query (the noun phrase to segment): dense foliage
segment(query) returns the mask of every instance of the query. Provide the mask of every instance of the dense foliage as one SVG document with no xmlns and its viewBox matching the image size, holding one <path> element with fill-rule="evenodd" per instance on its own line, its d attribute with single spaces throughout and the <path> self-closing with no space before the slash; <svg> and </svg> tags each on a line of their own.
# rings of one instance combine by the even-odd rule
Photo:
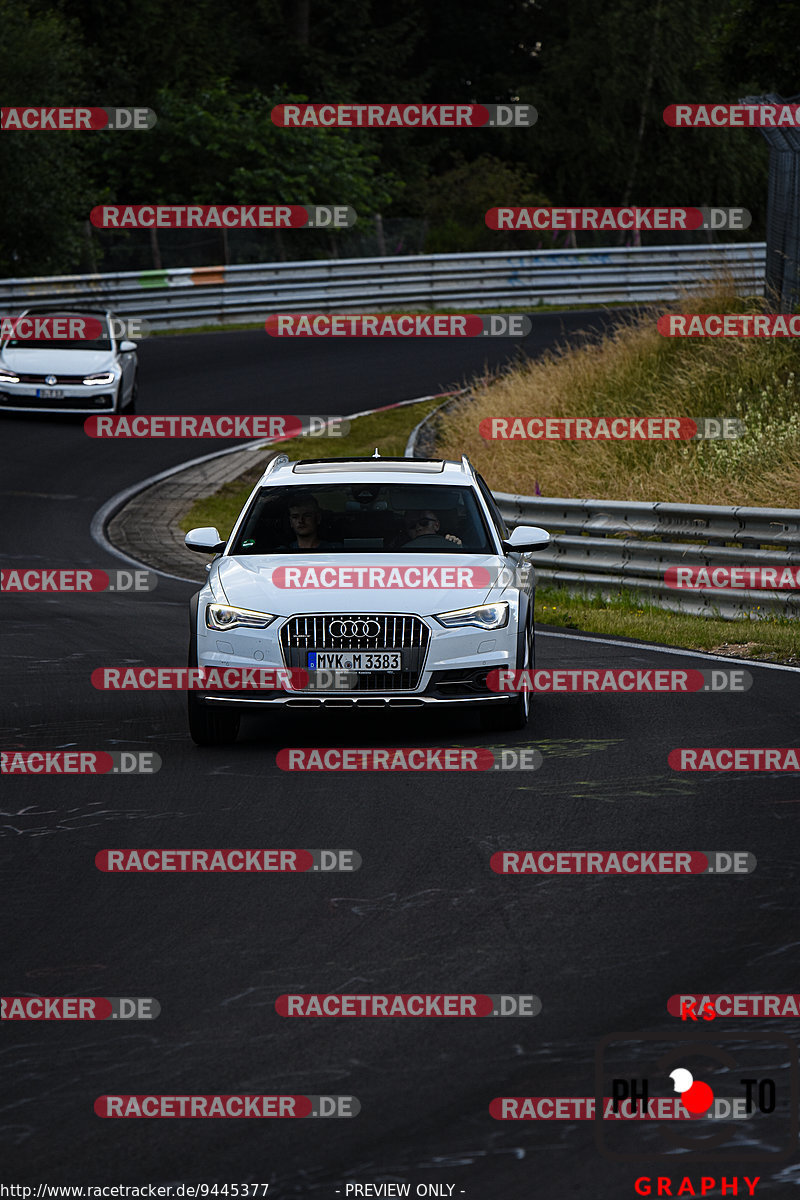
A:
<svg viewBox="0 0 800 1200">
<path fill-rule="evenodd" d="M 800 8 L 794 0 L 715 0 L 521 0 L 294 0 L 194 0 L 191 5 L 145 0 L 132 7 L 121 0 L 0 0 L 4 39 L 3 104 L 147 105 L 158 113 L 156 129 L 145 133 L 4 133 L 0 135 L 0 274 L 8 277 L 113 266 L 112 235 L 92 233 L 86 223 L 90 207 L 103 201 L 344 203 L 353 205 L 368 229 L 379 212 L 386 222 L 417 219 L 425 250 L 504 249 L 509 239 L 484 228 L 480 214 L 493 204 L 744 204 L 755 216 L 748 238 L 764 235 L 767 147 L 757 130 L 671 130 L 662 122 L 663 107 L 672 102 L 729 101 L 774 90 L 787 97 L 799 91 Z M 540 119 L 532 130 L 281 131 L 268 120 L 271 106 L 289 96 L 320 100 L 528 101 L 537 107 Z M 305 238 L 297 256 L 337 252 L 336 246 Z M 514 246 L 538 244 L 533 235 L 516 234 Z"/>
</svg>

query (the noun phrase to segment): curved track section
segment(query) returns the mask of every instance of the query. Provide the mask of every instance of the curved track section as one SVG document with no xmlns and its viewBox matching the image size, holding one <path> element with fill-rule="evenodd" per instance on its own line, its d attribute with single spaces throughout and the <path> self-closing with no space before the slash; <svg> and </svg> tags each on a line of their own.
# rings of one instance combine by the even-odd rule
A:
<svg viewBox="0 0 800 1200">
<path fill-rule="evenodd" d="M 790 779 L 776 774 L 678 774 L 667 767 L 668 751 L 678 746 L 782 746 L 796 741 L 797 674 L 750 665 L 754 686 L 743 695 L 538 696 L 528 731 L 503 738 L 506 746 L 536 745 L 545 758 L 540 771 L 461 776 L 291 775 L 274 765 L 280 746 L 486 745 L 474 716 L 352 715 L 287 713 L 266 726 L 251 718 L 234 748 L 201 752 L 188 741 L 181 693 L 95 692 L 88 676 L 99 665 L 181 665 L 185 655 L 189 584 L 162 578 L 153 594 L 3 597 L 8 655 L 4 747 L 150 750 L 160 753 L 164 766 L 154 777 L 15 778 L 4 786 L 0 858 L 14 885 L 4 916 L 4 994 L 158 997 L 160 1019 L 119 1025 L 4 1024 L 2 1055 L 15 1080 L 3 1093 L 0 1139 L 10 1180 L 36 1173 L 56 1182 L 242 1182 L 241 1163 L 257 1163 L 269 1196 L 342 1196 L 348 1179 L 453 1185 L 453 1196 L 583 1196 L 610 1200 L 631 1191 L 634 1173 L 669 1173 L 597 1161 L 591 1124 L 498 1123 L 487 1109 L 495 1095 L 590 1095 L 596 1039 L 614 1029 L 664 1028 L 668 996 L 686 991 L 792 992 L 795 988 L 797 864 L 789 847 L 799 811 Z M 141 348 L 141 412 L 352 412 L 448 387 L 510 351 L 496 344 L 273 343 L 260 332 L 153 339 Z M 71 422 L 4 420 L 6 567 L 115 566 L 90 539 L 90 519 L 109 497 L 142 478 L 222 446 L 189 442 L 97 442 Z M 91 1107 L 101 1093 L 355 1093 L 363 1106 L 357 1120 L 318 1122 L 99 1121 Z M 284 992 L 534 992 L 543 1000 L 543 1013 L 529 1021 L 288 1020 L 275 1015 L 274 998 Z M 365 864 L 354 876 L 110 875 L 96 871 L 93 856 L 104 847 L 346 847 L 358 850 Z M 758 870 L 742 877 L 499 877 L 489 870 L 489 855 L 500 849 L 738 849 L 756 854 Z M 692 666 L 690 654 L 549 632 L 537 644 L 538 666 Z M 533 351 L 603 316 L 584 314 L 534 317 Z M 783 1020 L 780 1031 L 798 1034 L 798 1021 Z M 767 1169 L 758 1190 L 773 1191 Z"/>
</svg>

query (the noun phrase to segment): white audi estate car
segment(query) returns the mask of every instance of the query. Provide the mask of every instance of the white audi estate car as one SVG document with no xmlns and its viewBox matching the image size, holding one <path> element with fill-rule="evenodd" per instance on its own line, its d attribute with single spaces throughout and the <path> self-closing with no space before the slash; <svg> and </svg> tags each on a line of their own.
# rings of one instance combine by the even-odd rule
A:
<svg viewBox="0 0 800 1200">
<path fill-rule="evenodd" d="M 7 322 L 20 332 L 21 336 L 5 335 L 0 342 L 0 411 L 91 415 L 100 412 L 134 412 L 137 395 L 137 343 L 116 338 L 112 312 L 105 310 L 83 310 L 26 309 Z M 97 336 L 80 336 L 88 332 Z"/>
<path fill-rule="evenodd" d="M 190 735 L 198 745 L 224 745 L 236 740 L 242 712 L 280 708 L 420 708 L 479 706 L 485 728 L 521 729 L 529 719 L 529 693 L 499 693 L 487 687 L 487 674 L 497 668 L 532 669 L 534 576 L 526 555 L 549 544 L 547 531 L 524 525 L 509 532 L 487 484 L 464 457 L 461 462 L 386 458 L 290 461 L 284 453 L 271 460 L 225 542 L 215 528 L 193 529 L 184 539 L 188 548 L 214 556 L 205 585 L 191 600 L 189 667 L 299 668 L 318 682 L 314 690 L 214 690 L 188 692 Z M 324 688 L 327 679 L 337 678 L 338 687 Z"/>
</svg>

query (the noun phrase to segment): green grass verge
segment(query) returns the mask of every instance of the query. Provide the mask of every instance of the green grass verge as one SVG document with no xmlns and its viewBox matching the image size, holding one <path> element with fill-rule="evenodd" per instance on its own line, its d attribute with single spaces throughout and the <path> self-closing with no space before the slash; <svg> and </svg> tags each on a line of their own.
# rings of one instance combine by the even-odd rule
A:
<svg viewBox="0 0 800 1200">
<path fill-rule="evenodd" d="M 536 594 L 535 617 L 537 623 L 604 635 L 625 637 L 653 643 L 769 661 L 800 665 L 800 621 L 782 618 L 742 619 L 733 620 L 670 612 L 649 604 L 639 603 L 628 593 L 620 593 L 618 598 L 583 597 L 571 595 L 562 589 L 552 589 L 539 585 Z"/>
<path fill-rule="evenodd" d="M 437 432 L 438 453 L 447 458 L 466 453 L 495 491 L 533 495 L 537 481 L 543 496 L 575 496 L 605 500 L 650 501 L 778 508 L 800 507 L 797 465 L 800 454 L 800 374 L 796 337 L 663 337 L 658 331 L 656 318 L 670 311 L 721 313 L 762 312 L 764 298 L 736 296 L 732 283 L 723 281 L 706 293 L 684 297 L 674 304 L 651 306 L 587 343 L 574 342 L 559 352 L 550 351 L 473 384 L 470 401 L 451 410 Z M 538 418 L 605 418 L 619 417 L 730 418 L 742 421 L 744 430 L 738 438 L 690 441 L 563 441 L 483 439 L 480 424 L 490 418 Z"/>
</svg>

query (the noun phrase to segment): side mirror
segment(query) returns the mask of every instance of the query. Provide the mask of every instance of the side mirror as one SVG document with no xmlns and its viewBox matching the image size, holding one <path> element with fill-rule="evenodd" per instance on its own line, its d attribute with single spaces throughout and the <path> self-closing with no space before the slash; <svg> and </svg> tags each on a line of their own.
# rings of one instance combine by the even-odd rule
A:
<svg viewBox="0 0 800 1200">
<path fill-rule="evenodd" d="M 184 541 L 187 548 L 195 552 L 215 554 L 219 553 L 224 549 L 226 542 L 221 536 L 218 530 L 213 527 L 200 527 L 192 530 L 187 533 Z"/>
<path fill-rule="evenodd" d="M 121 353 L 133 352 L 137 350 L 137 343 L 129 340 L 124 340 L 119 344 L 119 349 Z"/>
<path fill-rule="evenodd" d="M 519 552 L 531 552 L 543 549 L 550 544 L 550 534 L 542 528 L 522 525 L 516 527 L 503 543 L 504 549 Z"/>
</svg>

